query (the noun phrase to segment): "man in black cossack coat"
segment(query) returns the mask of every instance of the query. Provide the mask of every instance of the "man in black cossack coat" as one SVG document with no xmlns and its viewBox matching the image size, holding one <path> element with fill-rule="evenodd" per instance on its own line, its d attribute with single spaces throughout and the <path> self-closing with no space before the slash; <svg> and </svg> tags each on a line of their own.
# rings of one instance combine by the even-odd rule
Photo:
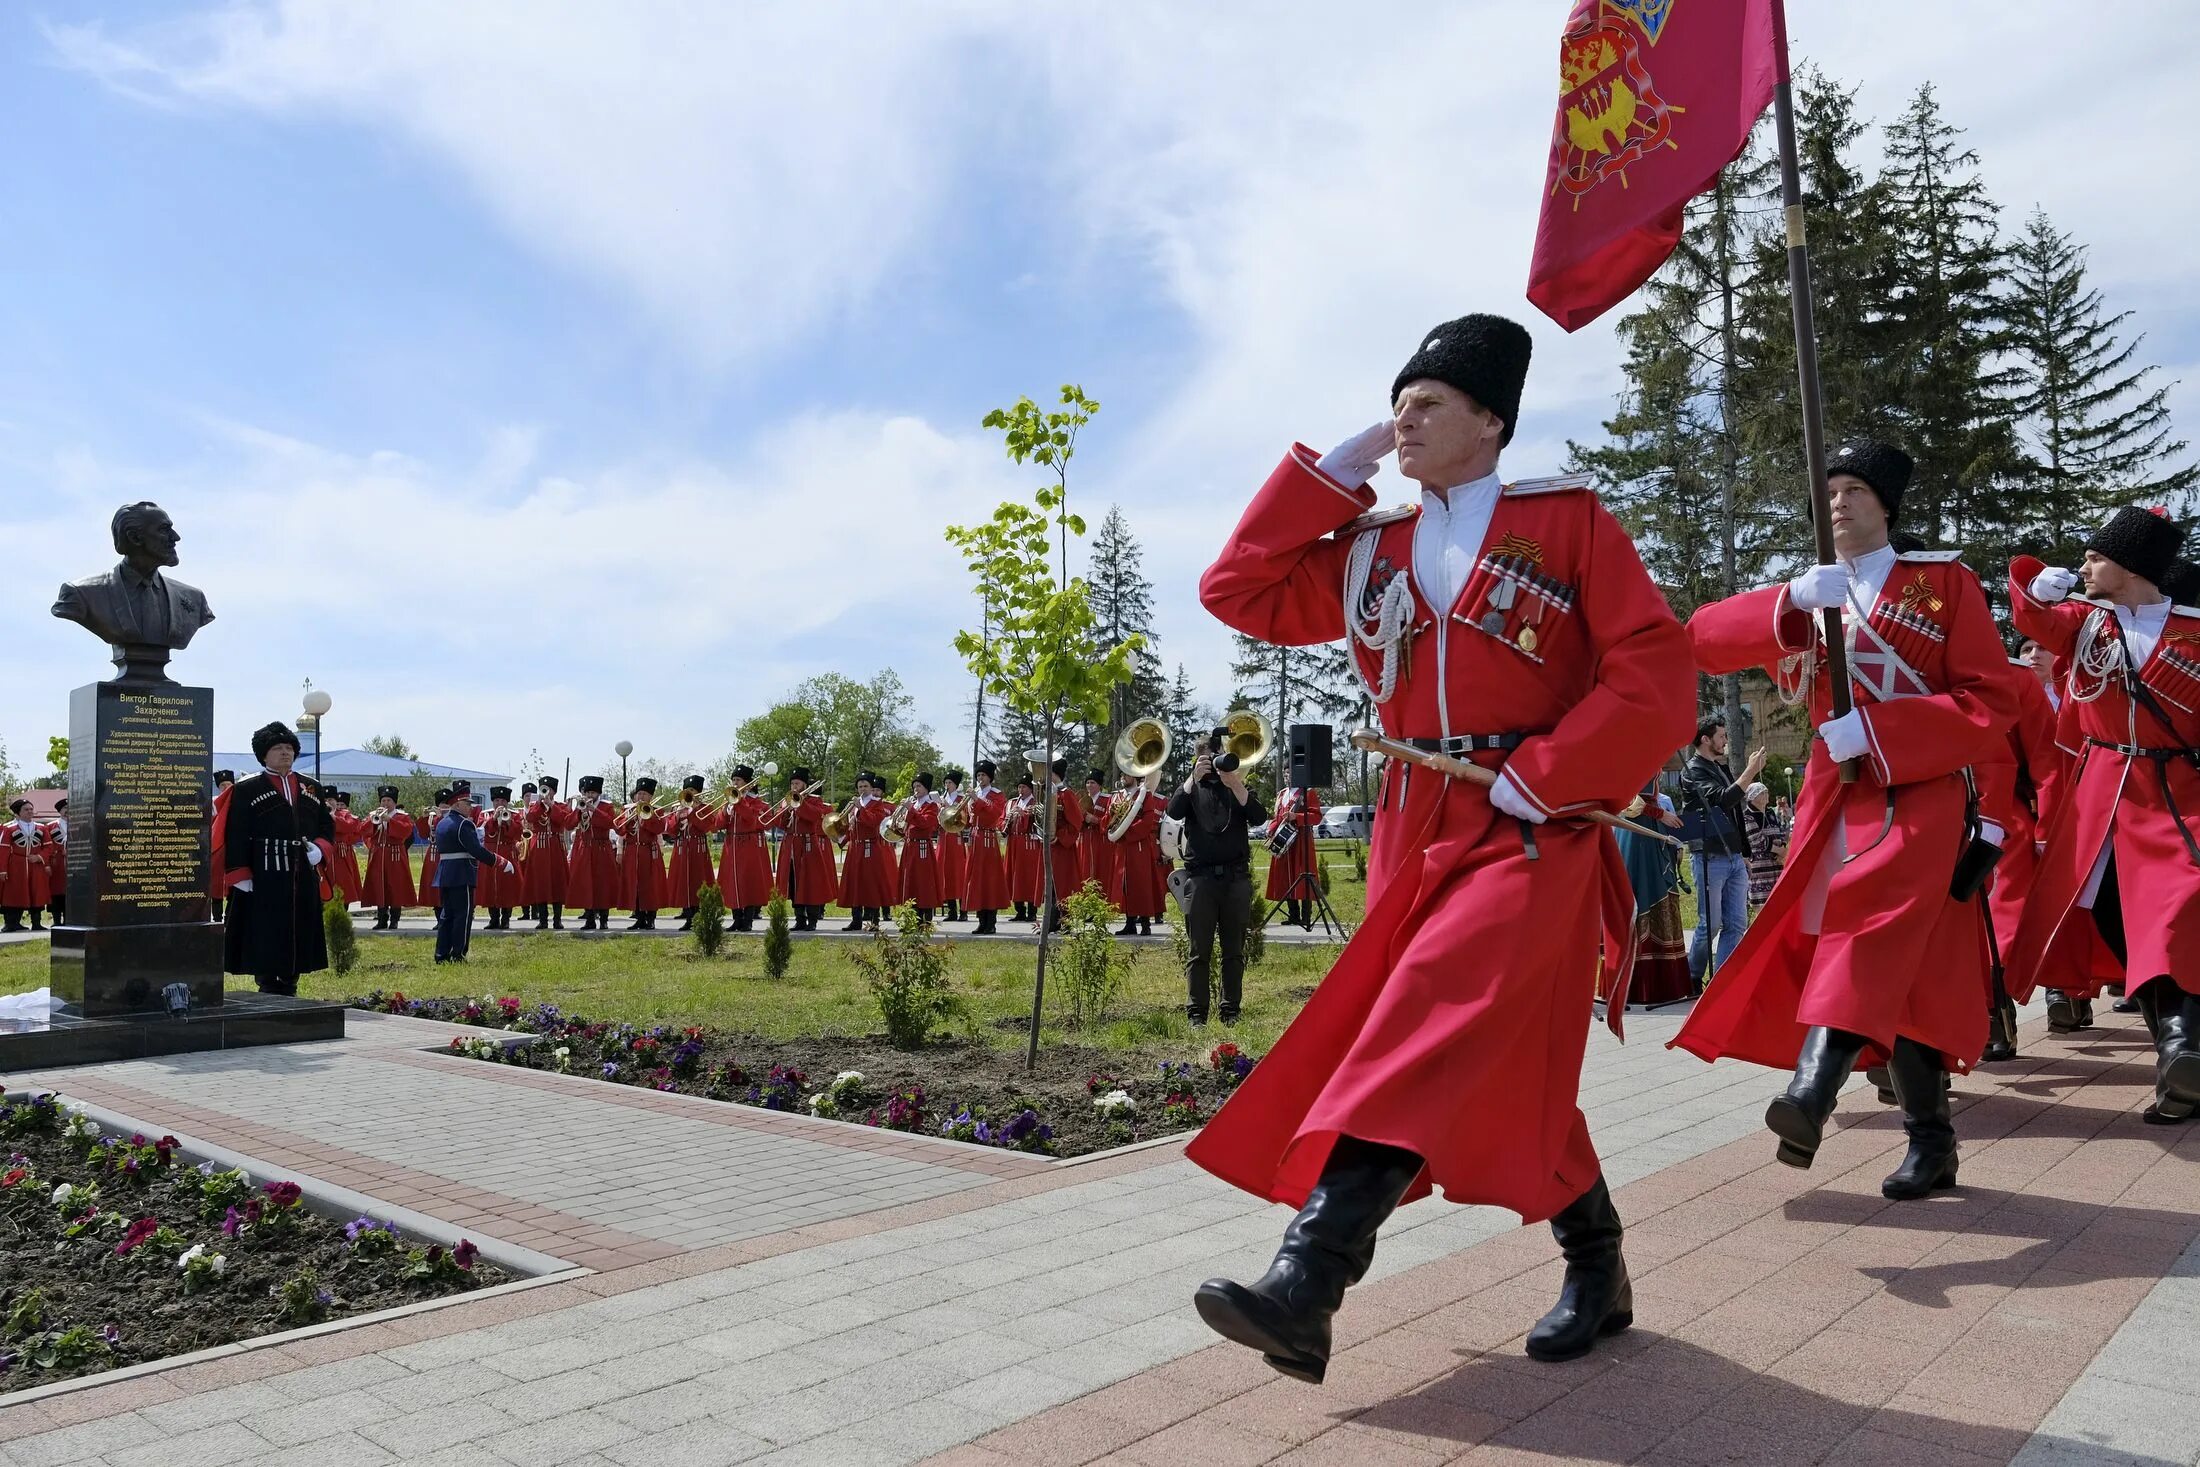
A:
<svg viewBox="0 0 2200 1467">
<path fill-rule="evenodd" d="M 234 786 L 229 796 L 221 864 L 229 890 L 225 971 L 252 975 L 260 992 L 295 997 L 299 975 L 327 967 L 326 942 L 321 920 L 320 883 L 316 866 L 333 856 L 333 821 L 315 785 L 291 769 L 299 749 L 298 736 L 278 721 L 253 735 L 253 750 L 264 769 Z"/>
</svg>

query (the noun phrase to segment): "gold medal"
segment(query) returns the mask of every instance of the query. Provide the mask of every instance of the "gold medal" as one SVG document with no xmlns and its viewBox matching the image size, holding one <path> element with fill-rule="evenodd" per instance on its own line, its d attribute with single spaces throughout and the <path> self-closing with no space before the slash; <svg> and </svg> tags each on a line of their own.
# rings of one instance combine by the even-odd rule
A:
<svg viewBox="0 0 2200 1467">
<path fill-rule="evenodd" d="M 1523 652 L 1532 654 L 1535 650 L 1538 643 L 1537 634 L 1532 626 L 1522 627 L 1517 640 L 1517 645 Z"/>
</svg>

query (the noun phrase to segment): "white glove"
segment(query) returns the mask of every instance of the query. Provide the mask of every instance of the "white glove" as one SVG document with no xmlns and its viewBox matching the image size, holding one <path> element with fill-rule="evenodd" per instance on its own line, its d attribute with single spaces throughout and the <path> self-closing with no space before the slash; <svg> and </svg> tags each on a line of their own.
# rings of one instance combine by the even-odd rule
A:
<svg viewBox="0 0 2200 1467">
<path fill-rule="evenodd" d="M 307 858 L 310 866 L 317 866 L 321 863 L 323 856 L 319 846 L 309 842 L 306 847 Z"/>
<path fill-rule="evenodd" d="M 1544 823 L 1547 818 L 1523 793 L 1507 771 L 1500 771 L 1495 783 L 1489 787 L 1489 802 L 1503 814 L 1534 824 Z"/>
<path fill-rule="evenodd" d="M 1394 420 L 1387 418 L 1343 442 L 1320 459 L 1317 466 L 1323 473 L 1349 489 L 1361 488 L 1376 472 L 1381 460 L 1395 449 L 1396 437 Z"/>
<path fill-rule="evenodd" d="M 251 893 L 254 888 L 252 879 L 246 878 L 235 883 L 231 889 L 235 892 Z"/>
<path fill-rule="evenodd" d="M 1853 709 L 1849 713 L 1833 719 L 1818 728 L 1817 733 L 1825 744 L 1829 758 L 1838 763 L 1862 757 L 1869 752 L 1869 740 L 1862 711 Z"/>
<path fill-rule="evenodd" d="M 501 862 L 501 870 L 506 874 L 516 874 L 516 869 L 512 863 L 508 861 Z"/>
<path fill-rule="evenodd" d="M 1846 601 L 1851 579 L 1848 567 L 1837 563 L 1832 565 L 1814 565 L 1792 579 L 1788 585 L 1790 604 L 1799 610 L 1816 611 L 1842 606 Z"/>
<path fill-rule="evenodd" d="M 2077 574 L 2067 569 L 2049 566 L 2044 568 L 2034 576 L 2028 587 L 2029 593 L 2034 600 L 2046 604 L 2059 603 L 2071 594 L 2077 583 Z"/>
</svg>

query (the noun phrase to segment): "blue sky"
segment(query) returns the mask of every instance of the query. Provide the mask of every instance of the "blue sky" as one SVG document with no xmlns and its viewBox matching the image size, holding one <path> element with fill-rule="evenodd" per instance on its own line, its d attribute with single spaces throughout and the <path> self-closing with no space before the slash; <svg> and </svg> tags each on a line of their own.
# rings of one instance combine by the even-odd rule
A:
<svg viewBox="0 0 2200 1467">
<path fill-rule="evenodd" d="M 9 8 L 0 35 L 0 531 L 38 565 L 1 582 L 14 668 L 0 738 L 29 767 L 65 723 L 66 689 L 105 670 L 88 638 L 46 616 L 53 582 L 106 564 L 105 517 L 126 498 L 160 499 L 185 530 L 183 577 L 206 588 L 221 618 L 176 668 L 216 687 L 219 743 L 294 709 L 305 676 L 336 696 L 331 742 L 397 729 L 435 759 L 509 769 L 531 749 L 583 763 L 621 736 L 666 759 L 714 758 L 739 722 L 807 673 L 898 668 L 945 746 L 968 739 L 950 636 L 968 617 L 967 583 L 938 530 L 1031 483 L 977 426 L 986 408 L 1075 379 L 1104 403 L 1072 488 L 1086 510 L 1123 503 L 1159 584 L 1161 652 L 1221 698 L 1227 637 L 1197 606 L 1193 583 L 1249 493 L 1294 436 L 1326 446 L 1376 416 L 1394 366 L 1428 324 L 1472 308 L 1531 318 L 1539 352 L 1509 470 L 1542 473 L 1605 412 L 1618 379 L 1608 328 L 1563 337 L 1522 302 L 1561 0 L 1415 8 L 1117 6 L 1075 17 L 985 1 L 788 7 L 358 3 Z M 2012 214 L 2039 202 L 2088 243 L 2113 304 L 2138 308 L 2190 431 L 2200 355 L 2200 290 L 2180 242 L 2194 237 L 2194 180 L 2165 174 L 2177 135 L 2176 5 L 2119 5 L 2074 30 L 2068 5 L 1796 5 L 1797 48 L 1864 86 L 1864 109 L 1883 117 L 1932 76 Z"/>
</svg>

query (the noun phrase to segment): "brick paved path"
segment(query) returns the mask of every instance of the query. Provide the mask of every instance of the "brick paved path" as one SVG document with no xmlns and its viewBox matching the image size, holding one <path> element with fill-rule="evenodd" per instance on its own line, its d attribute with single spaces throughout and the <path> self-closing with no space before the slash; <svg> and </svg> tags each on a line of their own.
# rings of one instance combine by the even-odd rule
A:
<svg viewBox="0 0 2200 1467">
<path fill-rule="evenodd" d="M 233 1462 L 500 1464 L 867 1464 L 1140 1463 L 1987 1463 L 2190 1463 L 2200 1451 L 2200 1416 L 2164 1389 L 2200 1357 L 2200 1131 L 2144 1128 L 2145 1051 L 2127 1026 L 2066 1043 L 2028 1028 L 2026 1061 L 1961 1081 L 1964 1187 L 1925 1204 L 1885 1205 L 1875 1189 L 1901 1145 L 1894 1118 L 1858 1087 L 1812 1173 L 1773 1166 L 1757 1123 L 1775 1077 L 1663 1051 L 1674 1017 L 1646 1016 L 1625 1048 L 1591 1042 L 1586 1101 L 1629 1227 L 1639 1327 L 1586 1362 L 1547 1368 L 1524 1360 L 1519 1336 L 1554 1294 L 1559 1266 L 1547 1230 L 1430 1200 L 1402 1212 L 1340 1319 L 1340 1356 L 1320 1389 L 1280 1380 L 1243 1350 L 1213 1344 L 1187 1305 L 1200 1277 L 1261 1268 L 1286 1215 L 1218 1186 L 1165 1146 L 1072 1166 L 853 1146 L 819 1123 L 742 1111 L 738 1124 L 673 1107 L 619 1105 L 572 1081 L 405 1052 L 426 1033 L 411 1020 L 367 1024 L 352 1044 L 257 1054 L 283 1063 L 231 1070 L 202 1057 L 72 1075 L 66 1087 L 112 1086 L 112 1108 L 189 1107 L 201 1134 L 250 1152 L 269 1127 L 300 1155 L 377 1182 L 369 1166 L 469 1187 L 485 1232 L 525 1220 L 515 1201 L 558 1215 L 528 1245 L 571 1258 L 596 1226 L 637 1241 L 596 1242 L 599 1273 L 0 1410 L 0 1453 L 14 1467 L 174 1467 Z M 687 1236 L 616 1200 L 670 1178 L 691 1190 L 734 1178 Z M 556 1126 L 651 1139 L 600 1153 L 604 1192 L 579 1190 L 555 1145 Z M 414 1135 L 394 1138 L 356 1114 L 377 1085 L 409 1104 Z M 518 1126 L 527 1145 L 480 1146 L 476 1136 Z M 345 1086 L 353 1106 L 315 1100 L 316 1086 Z M 464 1112 L 422 1124 L 420 1098 Z M 799 1224 L 759 1231 L 772 1205 Z"/>
</svg>

